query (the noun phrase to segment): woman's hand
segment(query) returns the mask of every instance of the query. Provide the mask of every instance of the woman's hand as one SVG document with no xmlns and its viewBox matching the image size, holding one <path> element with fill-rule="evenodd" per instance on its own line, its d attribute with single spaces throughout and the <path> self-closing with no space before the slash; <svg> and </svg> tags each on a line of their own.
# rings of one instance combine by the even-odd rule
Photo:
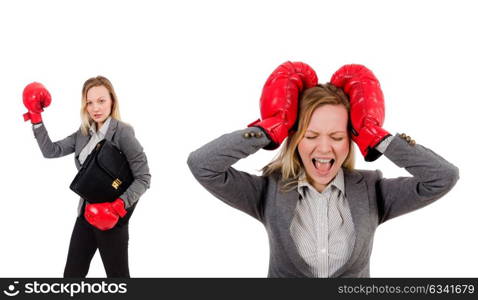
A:
<svg viewBox="0 0 478 300">
<path fill-rule="evenodd" d="M 24 88 L 23 95 L 23 102 L 25 106 L 29 111 L 23 115 L 25 121 L 30 120 L 32 124 L 36 124 L 42 122 L 41 112 L 43 112 L 43 108 L 49 106 L 51 102 L 51 96 L 47 89 L 40 83 L 34 82 L 29 84 Z"/>
<path fill-rule="evenodd" d="M 97 228 L 101 230 L 108 230 L 114 227 L 118 221 L 120 217 L 124 217 L 127 212 L 125 209 L 123 200 L 119 198 L 112 202 L 107 202 L 91 204 L 86 204 L 84 216 L 87 221 L 92 225 Z"/>
<path fill-rule="evenodd" d="M 379 82 L 372 72 L 364 66 L 360 65 L 352 64 L 343 66 L 337 71 L 333 75 L 330 82 L 337 87 L 342 88 L 349 97 L 350 103 L 350 116 L 352 127 L 352 139 L 358 146 L 366 161 L 375 161 L 382 153 L 374 148 L 383 140 L 391 134 L 381 127 L 384 121 L 385 113 L 383 94 L 381 90 Z"/>
<path fill-rule="evenodd" d="M 316 86 L 318 81 L 315 71 L 305 63 L 299 62 L 285 62 L 278 67 L 269 77 L 264 85 L 262 95 L 260 100 L 261 120 L 260 119 L 250 124 L 249 127 L 253 126 L 260 127 L 267 134 L 272 142 L 263 149 L 271 150 L 276 149 L 288 135 L 290 130 L 296 122 L 298 110 L 298 101 L 299 93 L 305 89 L 311 87 Z"/>
</svg>

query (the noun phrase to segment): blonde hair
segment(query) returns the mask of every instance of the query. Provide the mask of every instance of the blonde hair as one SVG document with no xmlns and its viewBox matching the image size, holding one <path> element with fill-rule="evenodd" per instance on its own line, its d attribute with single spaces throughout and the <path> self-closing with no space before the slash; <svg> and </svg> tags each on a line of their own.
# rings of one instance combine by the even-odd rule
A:
<svg viewBox="0 0 478 300">
<path fill-rule="evenodd" d="M 82 89 L 82 94 L 80 114 L 81 120 L 81 131 L 83 135 L 88 135 L 89 130 L 92 125 L 93 121 L 89 115 L 87 111 L 87 93 L 90 88 L 100 86 L 104 86 L 109 92 L 110 96 L 112 100 L 111 117 L 117 120 L 121 120 L 119 108 L 119 103 L 115 92 L 113 86 L 109 80 L 105 77 L 101 76 L 97 76 L 88 79 L 85 82 Z"/>
<path fill-rule="evenodd" d="M 298 125 L 297 131 L 290 132 L 277 157 L 262 169 L 263 175 L 267 176 L 275 174 L 281 175 L 282 187 L 283 191 L 291 190 L 298 182 L 300 174 L 304 170 L 304 166 L 298 151 L 298 145 L 303 138 L 308 127 L 313 113 L 317 108 L 326 105 L 344 105 L 348 113 L 350 112 L 350 106 L 349 101 L 342 89 L 338 88 L 328 82 L 327 84 L 319 84 L 318 86 L 310 88 L 304 91 L 299 100 Z M 349 152 L 342 166 L 348 169 L 354 169 L 355 162 L 354 153 L 354 147 L 351 140 L 350 123 L 349 118 L 348 130 L 349 148 Z"/>
</svg>

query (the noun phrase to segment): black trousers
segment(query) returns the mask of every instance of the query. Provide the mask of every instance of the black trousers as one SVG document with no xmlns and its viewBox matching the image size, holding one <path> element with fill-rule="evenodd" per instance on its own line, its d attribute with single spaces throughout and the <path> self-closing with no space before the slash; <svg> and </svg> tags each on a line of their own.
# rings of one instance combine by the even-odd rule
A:
<svg viewBox="0 0 478 300">
<path fill-rule="evenodd" d="M 113 277 L 118 277 L 129 278 L 128 253 L 128 243 L 129 239 L 128 224 L 127 220 L 118 224 L 110 230 L 102 231 L 92 226 L 84 219 L 82 214 L 76 221 L 72 232 L 64 275 L 65 278 L 78 277 L 85 278 L 90 267 L 90 263 L 97 249 L 99 250 L 104 267 L 108 278 Z"/>
</svg>

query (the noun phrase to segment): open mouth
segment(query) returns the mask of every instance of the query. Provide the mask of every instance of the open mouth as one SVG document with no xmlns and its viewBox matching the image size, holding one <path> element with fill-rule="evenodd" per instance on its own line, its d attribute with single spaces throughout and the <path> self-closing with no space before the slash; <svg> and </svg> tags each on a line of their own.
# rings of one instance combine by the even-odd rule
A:
<svg viewBox="0 0 478 300">
<path fill-rule="evenodd" d="M 328 173 L 334 164 L 335 163 L 335 159 L 331 158 L 312 158 L 312 162 L 315 168 L 319 173 L 324 174 Z"/>
</svg>

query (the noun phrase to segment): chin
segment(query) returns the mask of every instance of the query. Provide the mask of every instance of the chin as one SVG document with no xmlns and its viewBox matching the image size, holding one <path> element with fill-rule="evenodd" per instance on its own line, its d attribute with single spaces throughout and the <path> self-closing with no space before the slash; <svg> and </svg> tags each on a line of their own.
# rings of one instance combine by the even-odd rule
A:
<svg viewBox="0 0 478 300">
<path fill-rule="evenodd" d="M 327 185 L 333 180 L 338 173 L 339 169 L 331 170 L 330 171 L 330 172 L 326 177 L 315 174 L 316 169 L 313 166 L 312 168 L 312 172 L 306 170 L 308 174 L 308 177 L 314 181 L 314 183 L 315 183 L 326 186 Z"/>
<path fill-rule="evenodd" d="M 320 183 L 318 184 L 326 185 L 330 183 L 334 178 L 337 174 L 336 172 L 335 174 L 327 176 L 328 177 L 319 177 L 313 178 L 315 182 Z"/>
</svg>

